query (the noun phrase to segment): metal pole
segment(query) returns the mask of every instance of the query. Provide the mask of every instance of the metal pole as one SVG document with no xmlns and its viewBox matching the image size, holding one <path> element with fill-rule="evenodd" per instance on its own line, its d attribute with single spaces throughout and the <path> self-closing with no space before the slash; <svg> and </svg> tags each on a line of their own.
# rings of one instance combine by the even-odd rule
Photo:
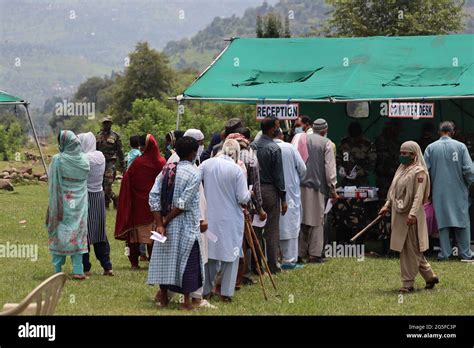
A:
<svg viewBox="0 0 474 348">
<path fill-rule="evenodd" d="M 44 158 L 41 148 L 33 122 L 28 108 L 28 104 L 24 102 L 23 106 L 25 107 L 28 119 L 29 119 L 30 124 L 33 131 L 33 134 L 39 151 L 44 169 L 47 177 L 49 177 L 48 169 L 47 168 Z"/>
<path fill-rule="evenodd" d="M 180 120 L 180 102 L 181 101 L 177 100 L 177 107 L 176 124 L 176 130 L 179 130 Z"/>
<path fill-rule="evenodd" d="M 433 100 L 458 99 L 474 99 L 473 94 L 468 96 L 440 96 L 418 97 L 408 97 L 386 98 L 376 98 L 354 99 L 338 99 L 330 97 L 323 99 L 291 99 L 292 102 L 323 103 L 337 103 L 358 102 L 381 101 L 420 101 Z M 183 97 L 184 100 L 195 101 L 211 101 L 217 102 L 221 101 L 238 102 L 261 102 L 263 98 L 243 98 L 221 97 Z M 289 98 L 265 98 L 265 103 L 274 102 L 286 103 Z M 177 97 L 169 97 L 168 100 L 175 100 Z"/>
</svg>

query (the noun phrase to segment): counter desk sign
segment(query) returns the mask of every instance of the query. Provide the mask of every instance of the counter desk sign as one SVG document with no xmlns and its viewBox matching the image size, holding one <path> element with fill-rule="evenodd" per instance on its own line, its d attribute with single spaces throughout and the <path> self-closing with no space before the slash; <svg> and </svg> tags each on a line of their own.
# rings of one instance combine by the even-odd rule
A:
<svg viewBox="0 0 474 348">
<path fill-rule="evenodd" d="M 299 116 L 299 103 L 288 103 L 286 104 L 256 104 L 256 117 L 257 121 L 260 121 L 267 117 L 277 118 L 281 120 L 296 120 Z"/>
<path fill-rule="evenodd" d="M 389 102 L 389 118 L 411 118 L 415 119 L 426 118 L 434 118 L 434 103 L 412 102 Z"/>
</svg>

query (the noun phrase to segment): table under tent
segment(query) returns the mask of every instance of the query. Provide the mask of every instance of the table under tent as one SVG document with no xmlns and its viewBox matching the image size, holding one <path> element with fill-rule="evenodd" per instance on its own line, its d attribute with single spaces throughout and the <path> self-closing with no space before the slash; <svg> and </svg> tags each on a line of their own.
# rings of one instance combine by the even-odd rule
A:
<svg viewBox="0 0 474 348">
<path fill-rule="evenodd" d="M 402 129 L 399 141 L 415 140 L 420 137 L 423 123 L 432 122 L 436 130 L 441 120 L 452 120 L 465 134 L 474 133 L 474 35 L 444 35 L 438 36 L 376 37 L 352 38 L 299 38 L 277 39 L 232 38 L 228 45 L 204 72 L 180 95 L 174 98 L 178 104 L 197 101 L 255 104 L 259 107 L 267 105 L 297 105 L 299 115 L 307 115 L 314 119 L 322 117 L 327 120 L 329 127 L 329 137 L 337 146 L 347 134 L 348 125 L 356 119 L 362 126 L 366 137 L 374 141 L 391 117 L 399 118 Z M 370 181 L 373 186 L 375 182 L 372 174 Z"/>
</svg>

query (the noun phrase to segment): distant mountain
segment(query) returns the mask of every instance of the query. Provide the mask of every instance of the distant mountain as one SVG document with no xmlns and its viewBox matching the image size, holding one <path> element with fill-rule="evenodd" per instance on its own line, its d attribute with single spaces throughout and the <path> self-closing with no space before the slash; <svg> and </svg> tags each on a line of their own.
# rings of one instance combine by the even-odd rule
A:
<svg viewBox="0 0 474 348">
<path fill-rule="evenodd" d="M 0 0 L 0 89 L 19 95 L 41 107 L 45 99 L 53 95 L 67 95 L 73 93 L 79 84 L 89 77 L 96 75 L 110 75 L 112 70 L 119 71 L 124 70 L 125 58 L 139 40 L 147 40 L 153 48 L 162 49 L 168 41 L 190 37 L 211 22 L 214 17 L 240 15 L 249 7 L 261 4 L 262 0 L 111 0 L 104 1 L 83 0 Z"/>
<path fill-rule="evenodd" d="M 208 66 L 219 53 L 224 49 L 227 44 L 223 39 L 235 36 L 242 37 L 255 37 L 256 21 L 257 14 L 262 15 L 272 11 L 280 14 L 282 19 L 286 16 L 290 16 L 290 30 L 293 37 L 303 37 L 309 35 L 314 29 L 318 29 L 328 18 L 332 9 L 326 4 L 325 0 L 281 0 L 273 6 L 265 3 L 261 6 L 247 9 L 241 18 L 235 15 L 225 18 L 216 18 L 205 28 L 201 30 L 190 39 L 186 38 L 176 41 L 171 41 L 165 46 L 164 51 L 170 58 L 171 63 L 176 67 L 180 68 L 191 67 L 201 71 Z M 465 0 L 464 7 L 467 16 L 465 22 L 465 33 L 474 33 L 474 0 Z"/>
<path fill-rule="evenodd" d="M 327 18 L 327 14 L 331 8 L 326 4 L 324 0 L 281 0 L 273 6 L 265 2 L 260 6 L 247 9 L 241 18 L 235 15 L 225 18 L 215 18 L 207 27 L 200 31 L 190 39 L 186 38 L 178 41 L 170 41 L 163 50 L 170 58 L 171 63 L 178 68 L 191 67 L 200 70 L 204 69 L 217 55 L 227 44 L 224 40 L 231 37 L 255 37 L 256 19 L 258 14 L 262 15 L 272 12 L 280 14 L 282 19 L 286 16 L 289 16 L 290 29 L 292 36 L 300 37 L 308 34 L 312 29 L 320 26 Z"/>
</svg>

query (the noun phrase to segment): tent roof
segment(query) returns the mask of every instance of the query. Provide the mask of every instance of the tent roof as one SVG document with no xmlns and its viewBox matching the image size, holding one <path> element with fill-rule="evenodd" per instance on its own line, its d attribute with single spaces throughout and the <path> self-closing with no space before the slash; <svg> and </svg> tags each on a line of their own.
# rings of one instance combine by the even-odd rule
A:
<svg viewBox="0 0 474 348">
<path fill-rule="evenodd" d="M 276 39 L 235 38 L 207 70 L 183 92 L 184 99 L 232 100 L 246 102 L 252 102 L 263 99 L 285 101 L 289 99 L 304 101 L 335 101 L 393 99 L 440 99 L 448 97 L 467 97 L 474 98 L 474 35 L 445 35 L 437 36 L 375 37 L 353 38 L 312 38 Z"/>
<path fill-rule="evenodd" d="M 5 92 L 0 90 L 0 103 L 21 103 L 25 102 L 20 98 L 9 94 Z"/>
</svg>

